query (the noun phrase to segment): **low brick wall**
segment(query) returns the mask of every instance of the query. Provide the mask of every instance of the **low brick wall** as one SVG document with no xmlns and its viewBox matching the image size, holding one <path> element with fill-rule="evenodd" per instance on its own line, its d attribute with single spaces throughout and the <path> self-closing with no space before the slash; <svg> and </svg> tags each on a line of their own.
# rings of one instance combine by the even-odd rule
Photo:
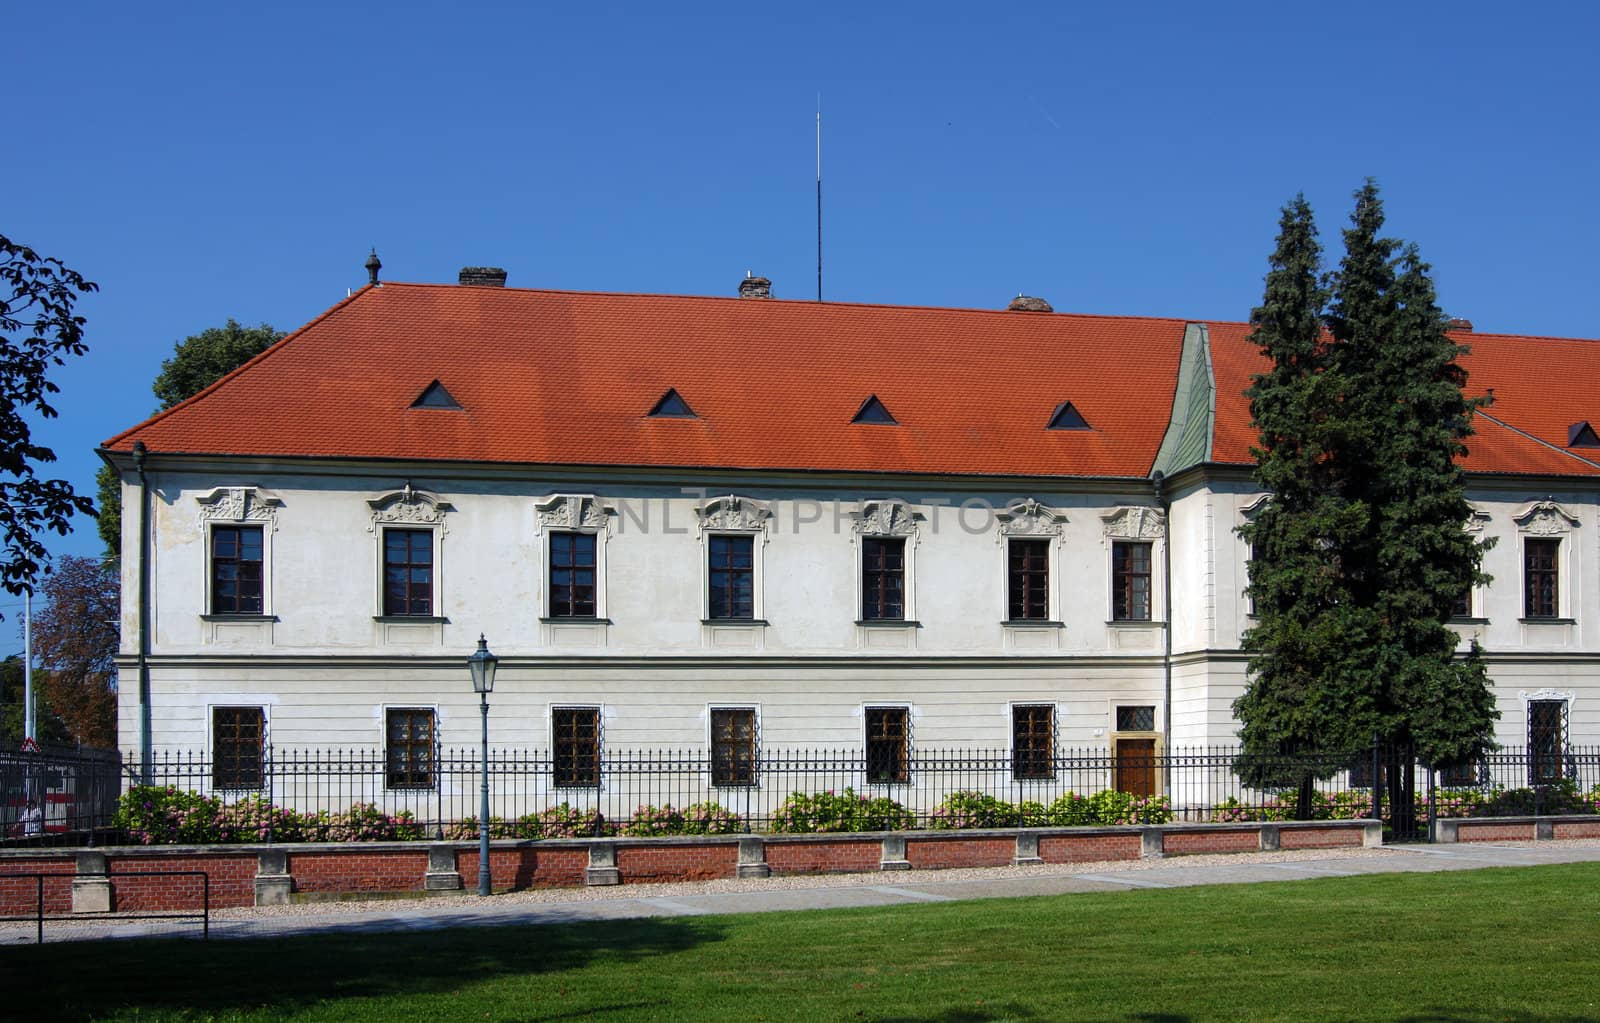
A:
<svg viewBox="0 0 1600 1023">
<path fill-rule="evenodd" d="M 1531 816 L 1525 817 L 1440 819 L 1436 824 L 1436 841 L 1441 843 L 1468 842 L 1555 840 L 1600 837 L 1600 819 L 1593 816 Z"/>
<path fill-rule="evenodd" d="M 1053 828 L 806 835 L 691 836 L 493 842 L 490 857 L 491 884 L 495 890 L 816 874 L 1118 860 L 1168 855 L 1379 844 L 1382 836 L 1376 821 L 1184 824 L 1095 828 Z M 174 909 L 198 909 L 202 892 L 198 877 L 125 877 L 134 871 L 204 871 L 209 878 L 212 907 L 279 904 L 300 898 L 452 892 L 477 888 L 477 843 L 365 842 L 260 845 L 117 847 L 98 849 L 0 850 L 0 874 L 48 873 L 46 913 Z M 1536 829 L 1553 837 L 1585 837 L 1600 832 L 1600 819 L 1563 819 L 1552 825 L 1500 821 L 1491 824 L 1529 838 Z M 31 880 L 0 878 L 0 916 L 32 915 L 36 888 Z M 1477 840 L 1478 832 L 1467 829 L 1461 840 Z"/>
<path fill-rule="evenodd" d="M 879 869 L 882 857 L 881 842 L 819 836 L 809 842 L 796 836 L 781 838 L 765 838 L 765 861 L 773 875 L 814 874 L 865 872 Z"/>
</svg>

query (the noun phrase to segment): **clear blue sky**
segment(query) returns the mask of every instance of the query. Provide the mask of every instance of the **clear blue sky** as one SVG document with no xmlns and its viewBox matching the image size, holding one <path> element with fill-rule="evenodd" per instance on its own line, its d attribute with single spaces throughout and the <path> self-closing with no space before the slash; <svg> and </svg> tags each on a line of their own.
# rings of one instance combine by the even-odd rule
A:
<svg viewBox="0 0 1600 1023">
<path fill-rule="evenodd" d="M 8 124 L 1 233 L 65 260 L 103 288 L 84 304 L 91 352 L 59 373 L 61 417 L 42 430 L 68 479 L 92 494 L 96 444 L 153 411 L 149 382 L 176 340 L 230 318 L 294 329 L 362 283 L 368 246 L 377 246 L 387 280 L 452 281 L 463 263 L 506 266 L 512 286 L 730 295 L 747 268 L 771 277 L 779 297 L 815 295 L 814 106 L 823 97 L 826 297 L 836 300 L 999 308 L 1020 291 L 1047 297 L 1059 311 L 1243 319 L 1257 300 L 1280 204 L 1303 189 L 1333 243 L 1355 187 L 1372 174 L 1385 190 L 1392 233 L 1420 243 L 1447 309 L 1486 330 L 1595 337 L 1600 266 L 1600 148 L 1593 54 L 1600 12 L 1594 3 L 1276 3 L 1253 4 L 741 4 L 539 5 L 24 3 L 6 11 Z M 93 522 L 84 521 L 57 553 L 97 553 Z"/>
</svg>

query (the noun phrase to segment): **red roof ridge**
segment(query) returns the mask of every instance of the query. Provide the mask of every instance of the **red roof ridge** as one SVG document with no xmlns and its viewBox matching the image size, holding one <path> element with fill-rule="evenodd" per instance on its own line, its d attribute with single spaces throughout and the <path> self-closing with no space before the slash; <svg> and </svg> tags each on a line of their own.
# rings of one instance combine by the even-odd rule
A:
<svg viewBox="0 0 1600 1023">
<path fill-rule="evenodd" d="M 737 296 L 676 294 L 649 292 L 612 292 L 608 291 L 505 287 L 471 289 L 488 293 L 513 292 L 559 296 L 656 299 L 794 306 L 810 308 L 875 309 L 971 314 L 1018 317 L 1018 312 L 1002 309 L 866 302 L 817 301 L 812 299 L 776 298 L 750 299 Z M 1052 318 L 1087 319 L 1160 323 L 1178 323 L 1215 322 L 1188 317 L 1056 312 L 1049 314 L 1031 314 L 1021 316 L 1021 321 L 1027 321 L 1030 316 L 1046 322 Z M 437 282 L 383 282 L 382 288 L 446 289 L 453 292 L 462 290 L 462 285 Z"/>
<path fill-rule="evenodd" d="M 195 394 L 153 415 L 108 439 L 100 447 L 108 450 L 121 441 L 199 400 L 251 367 L 265 360 L 285 347 L 290 343 L 343 308 L 351 304 L 379 285 L 369 284 L 355 291 L 297 329 L 288 333 L 258 354 Z"/>
</svg>

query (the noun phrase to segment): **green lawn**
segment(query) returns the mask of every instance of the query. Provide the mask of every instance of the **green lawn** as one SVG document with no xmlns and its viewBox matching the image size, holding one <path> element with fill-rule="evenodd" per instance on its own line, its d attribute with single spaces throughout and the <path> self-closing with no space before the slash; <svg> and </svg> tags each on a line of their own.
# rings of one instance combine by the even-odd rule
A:
<svg viewBox="0 0 1600 1023">
<path fill-rule="evenodd" d="M 1204 1020 L 1406 1020 L 1430 1023 L 1600 1021 L 1600 863 L 1431 875 L 1407 875 L 910 906 L 880 909 L 254 941 L 146 941 L 16 948 L 0 951 L 6 1019 L 421 1021 L 686 1020 L 853 1020 L 981 1023 L 1004 1021 L 1108 1020 L 1171 1023 Z"/>
</svg>

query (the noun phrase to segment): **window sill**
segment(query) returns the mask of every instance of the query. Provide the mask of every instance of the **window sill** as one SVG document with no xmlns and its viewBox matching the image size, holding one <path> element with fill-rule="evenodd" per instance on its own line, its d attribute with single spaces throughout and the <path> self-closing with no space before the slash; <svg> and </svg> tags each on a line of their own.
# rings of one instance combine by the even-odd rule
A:
<svg viewBox="0 0 1600 1023">
<path fill-rule="evenodd" d="M 246 623 L 279 622 L 279 617 L 273 614 L 201 614 L 200 619 L 206 622 L 239 622 Z"/>
<path fill-rule="evenodd" d="M 1044 619 L 1009 619 L 1001 621 L 1001 625 L 1005 628 L 1024 629 L 1061 629 L 1065 627 L 1064 622 Z"/>
<path fill-rule="evenodd" d="M 754 618 L 743 619 L 737 618 L 715 619 L 707 618 L 702 620 L 702 625 L 709 626 L 744 626 L 748 627 L 765 626 L 770 624 L 767 620 Z"/>
<path fill-rule="evenodd" d="M 450 619 L 442 616 L 376 615 L 372 617 L 376 623 L 389 624 L 448 624 Z"/>
<path fill-rule="evenodd" d="M 1447 624 L 1456 625 L 1485 625 L 1489 623 L 1489 619 L 1481 617 L 1471 616 L 1453 616 L 1447 619 Z"/>
<path fill-rule="evenodd" d="M 558 625 L 609 625 L 614 624 L 610 618 L 572 616 L 568 617 L 542 617 L 538 620 L 543 624 Z"/>
<path fill-rule="evenodd" d="M 1573 618 L 1555 617 L 1524 617 L 1518 620 L 1523 624 L 1534 625 L 1575 625 L 1577 620 Z"/>
<path fill-rule="evenodd" d="M 855 621 L 856 626 L 871 628 L 921 628 L 921 621 L 909 619 L 859 619 Z"/>
<path fill-rule="evenodd" d="M 1145 619 L 1116 619 L 1105 622 L 1108 628 L 1137 628 L 1164 627 L 1167 623 L 1161 620 Z"/>
</svg>

